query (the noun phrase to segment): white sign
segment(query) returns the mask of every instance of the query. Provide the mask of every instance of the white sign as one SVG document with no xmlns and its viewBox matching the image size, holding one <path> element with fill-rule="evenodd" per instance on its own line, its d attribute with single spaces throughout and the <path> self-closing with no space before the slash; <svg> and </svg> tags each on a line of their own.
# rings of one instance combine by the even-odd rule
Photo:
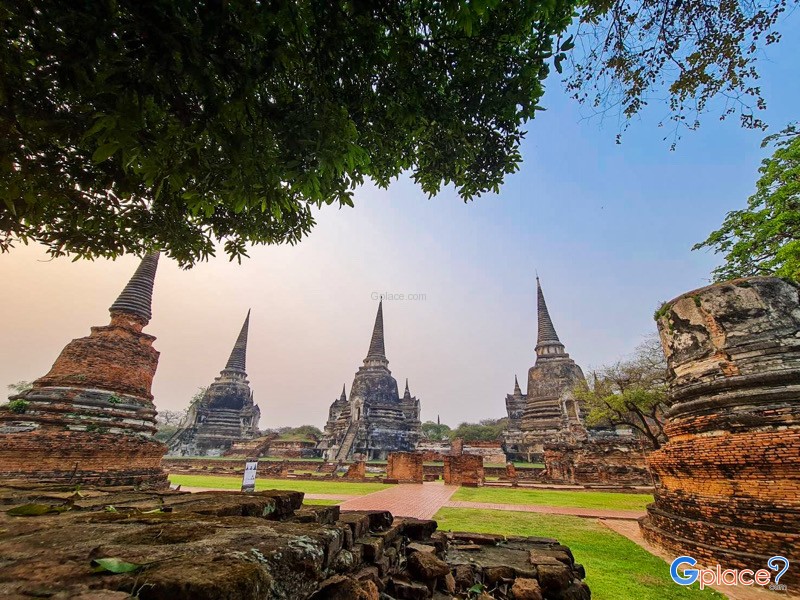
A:
<svg viewBox="0 0 800 600">
<path fill-rule="evenodd" d="M 246 463 L 241 491 L 244 492 L 255 492 L 255 485 L 258 463 L 258 461 L 248 461 Z"/>
</svg>

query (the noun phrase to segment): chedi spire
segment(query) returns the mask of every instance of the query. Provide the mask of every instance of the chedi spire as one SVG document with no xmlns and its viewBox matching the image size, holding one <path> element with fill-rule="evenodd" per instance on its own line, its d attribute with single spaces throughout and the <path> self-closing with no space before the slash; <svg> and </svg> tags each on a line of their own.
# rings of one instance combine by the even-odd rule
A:
<svg viewBox="0 0 800 600">
<path fill-rule="evenodd" d="M 537 322 L 538 326 L 536 352 L 537 358 L 547 358 L 553 356 L 567 356 L 564 346 L 560 341 L 553 324 L 546 304 L 539 278 L 537 275 L 536 279 L 537 285 Z"/>
<path fill-rule="evenodd" d="M 249 309 L 247 315 L 231 353 L 224 370 L 245 373 L 246 369 L 246 359 L 248 335 L 249 327 L 250 311 Z"/>
<path fill-rule="evenodd" d="M 126 286 L 109 309 L 110 314 L 121 313 L 132 314 L 144 320 L 145 324 L 152 318 L 151 306 L 154 283 L 160 252 L 155 252 L 146 255 L 141 262 Z"/>
</svg>

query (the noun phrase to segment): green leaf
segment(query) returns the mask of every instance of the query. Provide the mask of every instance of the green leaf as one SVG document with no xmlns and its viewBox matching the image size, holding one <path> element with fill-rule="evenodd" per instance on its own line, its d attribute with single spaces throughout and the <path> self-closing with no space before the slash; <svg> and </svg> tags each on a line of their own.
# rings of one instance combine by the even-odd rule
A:
<svg viewBox="0 0 800 600">
<path fill-rule="evenodd" d="M 120 149 L 120 145 L 117 143 L 110 143 L 99 147 L 95 151 L 92 156 L 92 161 L 95 163 L 99 163 L 104 161 L 113 155 L 116 151 Z"/>
<path fill-rule="evenodd" d="M 102 572 L 109 572 L 118 574 L 135 572 L 145 567 L 144 565 L 127 562 L 115 557 L 110 557 L 108 558 L 101 558 L 92 560 L 91 565 L 93 568 L 93 572 L 99 573 Z"/>
<path fill-rule="evenodd" d="M 68 505 L 59 505 L 59 506 L 39 504 L 27 504 L 15 507 L 7 511 L 7 515 L 18 516 L 38 516 L 46 514 L 66 512 L 72 508 Z"/>
</svg>

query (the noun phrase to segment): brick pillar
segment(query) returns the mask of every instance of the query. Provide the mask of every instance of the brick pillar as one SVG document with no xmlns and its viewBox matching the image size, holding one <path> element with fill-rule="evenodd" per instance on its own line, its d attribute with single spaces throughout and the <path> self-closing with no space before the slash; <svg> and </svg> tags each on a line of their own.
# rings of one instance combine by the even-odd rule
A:
<svg viewBox="0 0 800 600">
<path fill-rule="evenodd" d="M 485 478 L 483 459 L 480 455 L 463 454 L 459 456 L 446 456 L 444 460 L 444 481 L 446 485 L 455 485 L 478 486 L 483 485 Z"/>
<path fill-rule="evenodd" d="M 784 555 L 796 566 L 800 561 L 800 286 L 777 278 L 746 278 L 706 287 L 671 300 L 658 312 L 658 325 L 670 372 L 671 408 L 666 416 L 669 442 L 648 459 L 656 480 L 655 502 L 640 523 L 644 537 L 675 555 L 686 554 L 707 565 L 728 568 L 764 569 L 771 555 Z M 780 580 L 791 588 L 800 582 L 799 569 L 791 568 Z"/>
<path fill-rule="evenodd" d="M 388 455 L 387 474 L 387 478 L 403 482 L 414 483 L 423 483 L 423 454 L 410 452 L 395 452 Z"/>
</svg>

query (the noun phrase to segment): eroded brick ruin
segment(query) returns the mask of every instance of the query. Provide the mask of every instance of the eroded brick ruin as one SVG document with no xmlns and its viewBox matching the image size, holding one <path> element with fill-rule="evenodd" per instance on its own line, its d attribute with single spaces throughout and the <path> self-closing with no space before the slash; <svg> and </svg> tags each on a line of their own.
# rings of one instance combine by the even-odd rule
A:
<svg viewBox="0 0 800 600">
<path fill-rule="evenodd" d="M 670 372 L 670 399 L 673 404 L 666 416 L 667 444 L 650 455 L 650 464 L 656 476 L 655 501 L 640 524 L 645 538 L 677 555 L 688 554 L 707 566 L 719 564 L 724 568 L 765 569 L 769 556 L 784 555 L 795 565 L 800 559 L 800 295 L 798 284 L 775 278 L 760 277 L 735 280 L 695 290 L 665 304 L 658 314 L 658 325 Z M 780 581 L 790 585 L 800 582 L 797 569 L 790 569 Z"/>
<path fill-rule="evenodd" d="M 159 254 L 150 254 L 144 258 L 126 287 L 110 308 L 111 322 L 108 326 L 92 327 L 90 336 L 71 341 L 63 350 L 47 374 L 33 382 L 32 388 L 10 398 L 11 402 L 0 410 L 0 479 L 19 478 L 48 481 L 88 482 L 109 485 L 144 485 L 163 487 L 167 485 L 167 478 L 160 465 L 166 446 L 152 438 L 157 428 L 151 386 L 160 355 L 153 347 L 154 337 L 143 332 L 151 317 L 151 299 Z"/>
<path fill-rule="evenodd" d="M 650 450 L 644 442 L 635 438 L 614 437 L 598 438 L 570 444 L 565 443 L 546 446 L 544 460 L 548 481 L 575 484 L 595 484 L 649 486 L 654 483 L 647 464 L 647 456 Z"/>
<path fill-rule="evenodd" d="M 191 405 L 179 431 L 168 441 L 170 453 L 175 455 L 210 456 L 218 456 L 223 454 L 238 442 L 250 440 L 259 435 L 258 424 L 260 417 L 260 409 L 254 402 L 246 371 L 246 358 L 250 313 L 249 311 L 225 367 L 217 378 L 208 387 L 201 398 Z"/>
<path fill-rule="evenodd" d="M 337 462 L 353 459 L 385 460 L 392 451 L 412 451 L 421 435 L 420 410 L 420 401 L 411 395 L 407 380 L 403 397 L 399 396 L 397 383 L 387 366 L 389 362 L 385 353 L 382 300 L 378 308 L 368 353 L 355 376 L 348 401 L 344 388 L 341 396 L 330 407 L 328 420 L 324 431 L 325 435 L 319 446 L 328 461 Z"/>
<path fill-rule="evenodd" d="M 379 600 L 383 592 L 396 599 L 442 600 L 468 596 L 467 591 L 479 582 L 486 586 L 485 599 L 590 600 L 583 567 L 575 562 L 570 549 L 549 538 L 438 532 L 436 521 L 394 518 L 387 511 L 341 512 L 338 506 L 304 506 L 302 492 L 274 491 L 245 494 L 225 492 L 194 493 L 83 489 L 79 495 L 69 486 L 29 486 L 25 489 L 0 486 L 0 545 L 5 550 L 0 563 L 0 597 L 46 597 L 55 600 L 124 600 L 135 596 L 141 600 L 261 600 L 267 598 L 290 600 Z M 95 572 L 98 561 L 116 559 L 140 568 L 128 573 Z M 33 517 L 12 516 L 32 504 L 54 512 Z"/>
<path fill-rule="evenodd" d="M 394 481 L 406 483 L 423 483 L 423 471 L 424 457 L 421 453 L 411 452 L 395 452 L 388 455 L 386 475 L 387 479 Z"/>
</svg>

